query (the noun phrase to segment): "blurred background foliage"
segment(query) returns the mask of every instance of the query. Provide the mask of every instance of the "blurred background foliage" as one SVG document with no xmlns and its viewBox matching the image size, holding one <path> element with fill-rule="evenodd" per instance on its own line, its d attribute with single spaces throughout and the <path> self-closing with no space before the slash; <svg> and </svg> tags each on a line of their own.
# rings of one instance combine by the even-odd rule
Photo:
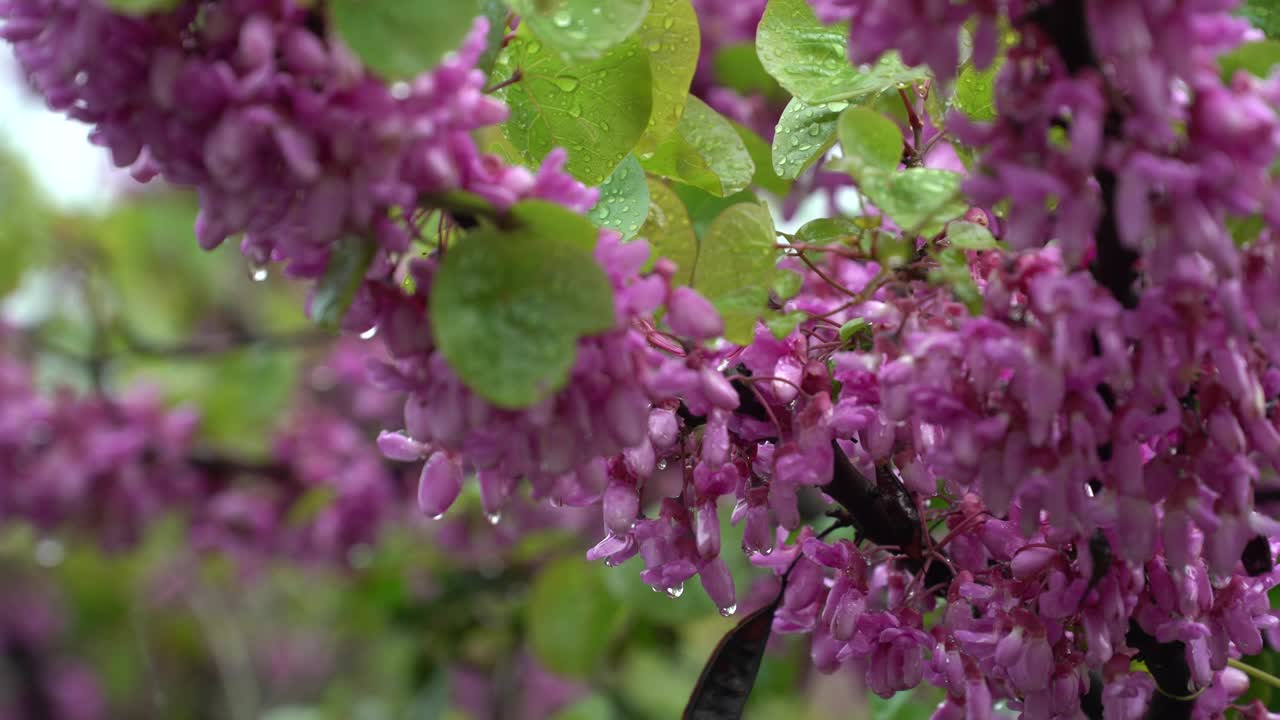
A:
<svg viewBox="0 0 1280 720">
<path fill-rule="evenodd" d="M 228 558 L 194 551 L 178 518 L 150 526 L 140 547 L 123 553 L 103 549 L 95 537 L 9 525 L 0 529 L 0 633 L 39 632 L 39 656 L 0 655 L 0 708 L 20 697 L 26 672 L 57 670 L 61 691 L 101 698 L 107 718 L 315 720 L 321 718 L 383 718 L 607 720 L 678 717 L 705 659 L 742 614 L 724 619 L 698 586 L 675 599 L 653 593 L 639 578 L 639 559 L 613 570 L 583 559 L 594 531 L 547 530 L 526 534 L 484 563 L 457 557 L 432 541 L 429 520 L 388 528 L 377 545 L 357 547 L 341 568 L 281 561 L 248 568 Z M 104 208 L 63 209 L 37 186 L 20 152 L 0 147 L 0 309 L 4 322 L 18 327 L 43 387 L 120 392 L 141 385 L 157 389 L 168 403 L 199 408 L 202 443 L 247 460 L 260 459 L 303 388 L 320 384 L 327 344 L 302 314 L 305 299 L 296 285 L 249 267 L 234 248 L 202 253 L 193 238 L 194 198 L 161 188 L 127 185 Z M 748 717 L 759 720 L 843 717 L 927 718 L 938 698 L 925 692 L 885 701 L 864 697 L 852 675 L 820 676 L 811 669 L 805 642 L 776 636 L 752 697 Z M 777 586 L 736 552 L 728 552 L 744 606 L 766 602 Z M 491 532 L 476 497 L 466 497 L 454 514 L 478 544 Z M 185 352 L 208 337 L 236 339 L 225 352 Z M 729 530 L 726 549 L 738 545 Z"/>
</svg>

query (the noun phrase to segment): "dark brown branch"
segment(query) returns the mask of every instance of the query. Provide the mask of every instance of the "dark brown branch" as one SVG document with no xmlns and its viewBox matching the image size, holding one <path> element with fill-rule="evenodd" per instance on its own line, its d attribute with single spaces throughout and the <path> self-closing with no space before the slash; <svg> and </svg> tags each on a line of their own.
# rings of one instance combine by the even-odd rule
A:
<svg viewBox="0 0 1280 720">
<path fill-rule="evenodd" d="M 923 525 L 913 497 L 888 465 L 878 466 L 874 482 L 855 468 L 837 442 L 833 440 L 834 467 L 832 481 L 821 489 L 846 510 L 857 533 L 878 545 L 898 547 L 906 557 L 904 563 L 912 572 L 919 572 L 925 565 L 925 541 Z M 952 578 L 951 570 L 942 562 L 930 563 L 924 579 L 924 587 L 938 587 L 939 594 L 945 594 Z"/>
</svg>

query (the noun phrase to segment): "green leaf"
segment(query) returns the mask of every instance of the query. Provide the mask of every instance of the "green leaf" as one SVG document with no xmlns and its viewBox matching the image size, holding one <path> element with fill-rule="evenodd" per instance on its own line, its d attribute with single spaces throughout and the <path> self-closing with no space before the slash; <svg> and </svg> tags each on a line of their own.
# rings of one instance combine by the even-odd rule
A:
<svg viewBox="0 0 1280 720">
<path fill-rule="evenodd" d="M 947 222 L 964 214 L 968 208 L 959 191 L 962 176 L 954 172 L 928 168 L 911 168 L 901 172 L 866 173 L 859 186 L 868 199 L 904 231 L 924 235 L 932 235 L 939 232 Z"/>
<path fill-rule="evenodd" d="M 759 199 L 749 191 L 745 190 L 726 197 L 718 197 L 698 188 L 678 183 L 671 186 L 684 204 L 698 238 L 704 238 L 713 221 L 719 217 L 724 210 L 733 205 L 744 202 L 759 203 Z"/>
<path fill-rule="evenodd" d="M 552 672 L 573 677 L 586 677 L 598 670 L 613 637 L 625 621 L 625 614 L 609 595 L 602 577 L 603 566 L 587 563 L 577 556 L 563 558 L 545 567 L 538 573 L 530 594 L 525 616 L 530 648 L 541 663 Z"/>
<path fill-rule="evenodd" d="M 947 226 L 947 238 L 951 246 L 969 250 L 986 250 L 998 247 L 998 243 L 987 228 L 975 223 L 964 221 L 952 221 Z"/>
<path fill-rule="evenodd" d="M 487 78 L 491 73 L 503 46 L 503 41 L 508 30 L 507 19 L 510 12 L 504 0 L 479 0 L 481 12 L 489 21 L 489 26 L 486 38 L 486 49 L 477 62 L 477 67 L 485 73 Z"/>
<path fill-rule="evenodd" d="M 311 316 L 319 326 L 332 329 L 339 327 L 364 278 L 375 253 L 375 244 L 357 236 L 348 236 L 335 246 L 324 275 L 315 287 L 310 309 Z"/>
<path fill-rule="evenodd" d="M 772 165 L 777 175 L 781 178 L 790 180 L 798 177 L 833 145 L 836 137 L 839 114 L 850 105 L 844 101 L 815 105 L 811 105 L 798 99 L 792 99 L 785 108 L 776 129 L 772 150 Z"/>
<path fill-rule="evenodd" d="M 848 25 L 843 23 L 830 25 L 820 23 L 806 0 L 771 0 L 759 25 L 756 39 L 759 58 L 765 69 L 792 95 L 810 104 L 816 104 L 842 100 L 857 102 L 896 87 L 900 84 L 925 80 L 929 77 L 926 69 L 908 67 L 892 52 L 884 54 L 870 70 L 862 72 L 852 66 L 848 57 Z"/>
<path fill-rule="evenodd" d="M 642 160 L 642 165 L 651 173 L 697 187 L 717 196 L 731 195 L 747 187 L 755 174 L 755 166 L 744 142 L 730 122 L 699 99 L 691 94 L 675 132 L 662 142 L 649 158 Z"/>
<path fill-rule="evenodd" d="M 512 9 L 521 17 L 522 25 L 527 25 L 536 38 L 568 58 L 597 59 L 626 40 L 638 29 L 649 11 L 649 0 L 507 0 Z M 446 5 L 451 3 L 437 0 L 418 4 L 431 5 Z"/>
<path fill-rule="evenodd" d="M 516 227 L 505 232 L 484 227 L 450 246 L 431 289 L 430 316 L 439 348 L 452 369 L 471 390 L 502 408 L 526 408 L 565 386 L 576 355 L 578 338 L 614 327 L 613 288 L 591 253 L 596 231 L 589 221 L 550 203 L 525 202 L 512 209 Z"/>
<path fill-rule="evenodd" d="M 851 107 L 841 114 L 838 123 L 838 133 L 844 155 L 841 163 L 856 179 L 866 172 L 893 172 L 900 165 L 904 145 L 901 130 L 893 121 L 874 111 L 863 107 Z"/>
<path fill-rule="evenodd" d="M 747 345 L 752 341 L 755 321 L 766 311 L 769 288 L 777 272 L 776 234 L 771 215 L 765 206 L 753 203 L 740 203 L 727 208 L 711 225 L 704 239 L 693 286 L 714 304 L 725 320 L 725 337 L 736 344 Z"/>
<path fill-rule="evenodd" d="M 398 0 L 330 0 L 327 6 L 329 19 L 337 33 L 366 66 L 389 80 L 399 80 L 412 78 L 434 67 L 446 53 L 457 50 L 473 26 L 476 17 L 482 14 L 478 0 L 452 0 L 448 2 L 402 2 Z"/>
<path fill-rule="evenodd" d="M 764 69 L 795 97 L 814 103 L 835 99 L 847 87 L 858 82 L 858 73 L 848 58 L 848 24 L 825 25 L 820 23 L 806 0 L 770 0 L 757 30 L 756 43 L 759 60 Z"/>
<path fill-rule="evenodd" d="M 737 288 L 716 296 L 713 301 L 715 307 L 722 318 L 725 326 L 724 337 L 731 342 L 744 347 L 751 344 L 754 338 L 755 327 L 758 320 L 762 319 L 767 311 L 769 297 L 766 287 L 753 286 Z"/>
<path fill-rule="evenodd" d="M 604 696 L 593 694 L 576 702 L 552 716 L 550 720 L 612 720 L 615 716 L 612 704 Z"/>
<path fill-rule="evenodd" d="M 795 233 L 795 237 L 798 242 L 809 244 L 826 244 L 836 242 L 842 242 L 849 238 L 858 236 L 863 232 L 863 228 L 853 220 L 841 217 L 815 219 L 805 224 Z"/>
<path fill-rule="evenodd" d="M 779 270 L 775 278 L 771 287 L 772 292 L 781 300 L 785 301 L 794 297 L 799 293 L 803 286 L 804 280 L 804 276 L 800 273 L 793 270 Z"/>
<path fill-rule="evenodd" d="M 598 227 L 615 229 L 626 239 L 634 238 L 644 223 L 649 211 L 650 196 L 645 174 L 638 160 L 630 154 L 613 172 L 599 188 L 600 199 L 587 215 Z"/>
<path fill-rule="evenodd" d="M 872 328 L 871 324 L 866 320 L 862 318 L 854 318 L 844 323 L 839 330 L 839 337 L 842 343 L 848 343 L 856 337 L 868 331 Z"/>
<path fill-rule="evenodd" d="M 697 13 L 689 0 L 651 0 L 651 10 L 637 33 L 637 43 L 648 53 L 652 79 L 652 109 L 646 130 L 636 147 L 637 156 L 644 158 L 653 153 L 661 142 L 675 131 L 684 113 L 691 83 L 697 68 L 701 42 Z"/>
<path fill-rule="evenodd" d="M 174 9 L 180 4 L 180 0 L 107 0 L 107 6 L 113 10 L 127 14 L 136 15 L 159 12 L 166 12 Z"/>
<path fill-rule="evenodd" d="M 1269 38 L 1275 38 L 1280 36 L 1280 9 L 1274 0 L 1245 0 L 1237 10 L 1236 13 L 1248 19 L 1254 26 L 1262 31 Z"/>
<path fill-rule="evenodd" d="M 610 175 L 635 145 L 647 126 L 651 108 L 649 63 L 646 55 L 631 41 L 614 48 L 597 60 L 568 62 L 522 30 L 499 58 L 497 73 L 507 78 L 519 68 L 523 79 L 499 91 L 512 112 L 502 131 L 529 164 L 540 163 L 553 148 L 562 147 L 568 150 L 567 170 L 587 185 L 597 185 Z"/>
<path fill-rule="evenodd" d="M 1218 58 L 1224 82 L 1229 83 L 1237 70 L 1242 70 L 1261 78 L 1267 77 L 1274 66 L 1280 63 L 1280 41 L 1272 40 L 1263 40 L 1242 45 Z"/>
<path fill-rule="evenodd" d="M 772 317 L 766 320 L 766 324 L 775 338 L 782 340 L 789 336 L 802 323 L 809 318 L 808 313 L 798 311 L 788 313 Z"/>
<path fill-rule="evenodd" d="M 659 257 L 665 257 L 677 264 L 678 270 L 672 282 L 678 285 L 691 285 L 698 257 L 699 247 L 699 238 L 694 229 L 684 202 L 668 185 L 658 179 L 648 178 L 647 182 L 650 200 L 648 215 L 638 237 L 648 239 L 651 249 L 649 266 Z"/>
<path fill-rule="evenodd" d="M 772 151 L 770 145 L 752 130 L 734 121 L 730 120 L 743 142 L 755 166 L 755 172 L 750 184 L 779 196 L 785 196 L 790 190 L 792 184 L 790 180 L 781 178 L 775 171 L 772 164 Z"/>
<path fill-rule="evenodd" d="M 778 83 L 765 69 L 760 60 L 754 43 L 747 42 L 723 46 L 716 53 L 713 59 L 713 67 L 718 84 L 731 89 L 743 95 L 760 94 L 773 101 L 785 100 L 787 95 Z"/>
<path fill-rule="evenodd" d="M 961 70 L 956 81 L 955 92 L 952 100 L 953 106 L 975 120 L 984 121 L 994 120 L 996 114 L 994 96 L 994 80 L 1004 60 L 998 58 L 988 69 L 980 71 L 968 64 Z"/>
<path fill-rule="evenodd" d="M 930 273 L 930 280 L 936 284 L 948 286 L 958 300 L 967 306 L 971 313 L 978 314 L 983 309 L 983 298 L 975 283 L 964 251 L 956 247 L 949 247 L 936 254 L 939 266 Z"/>
</svg>

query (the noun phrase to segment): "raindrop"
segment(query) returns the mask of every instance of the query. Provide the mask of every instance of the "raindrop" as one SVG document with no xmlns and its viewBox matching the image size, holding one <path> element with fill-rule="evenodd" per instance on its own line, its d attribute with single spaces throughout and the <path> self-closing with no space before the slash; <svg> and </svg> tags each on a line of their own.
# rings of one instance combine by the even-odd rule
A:
<svg viewBox="0 0 1280 720">
<path fill-rule="evenodd" d="M 560 28 L 568 28 L 572 21 L 569 13 L 564 10 L 553 15 L 552 20 L 555 25 Z"/>
<path fill-rule="evenodd" d="M 668 16 L 663 23 L 663 27 L 668 30 L 672 29 L 674 25 L 674 18 Z"/>
<path fill-rule="evenodd" d="M 659 470 L 665 470 L 668 466 L 668 461 L 666 458 L 658 460 L 656 467 Z"/>
<path fill-rule="evenodd" d="M 441 520 L 444 516 L 444 512 L 431 516 L 432 521 L 433 520 Z"/>
<path fill-rule="evenodd" d="M 501 512 L 486 512 L 485 515 L 487 521 L 491 526 L 495 526 L 499 524 L 501 520 Z"/>
<path fill-rule="evenodd" d="M 376 335 L 378 331 L 377 326 L 373 326 L 359 335 L 360 338 L 364 340 L 369 340 L 373 339 Z"/>
<path fill-rule="evenodd" d="M 573 118 L 580 118 L 582 114 L 582 110 L 580 106 L 575 104 L 571 106 L 568 110 L 568 114 Z"/>
<path fill-rule="evenodd" d="M 250 276 L 254 282 L 264 282 L 269 277 L 269 272 L 266 266 L 264 265 L 251 262 L 249 266 Z"/>
<path fill-rule="evenodd" d="M 600 219 L 604 220 L 609 218 L 610 212 L 607 206 L 600 206 L 597 211 L 597 215 Z"/>
<path fill-rule="evenodd" d="M 665 590 L 667 596 L 672 599 L 677 599 L 684 593 L 684 584 L 680 583 Z"/>
<path fill-rule="evenodd" d="M 555 83 L 559 89 L 565 92 L 573 92 L 579 87 L 580 82 L 577 78 L 571 77 L 561 77 L 555 79 Z"/>
<path fill-rule="evenodd" d="M 724 617 L 729 617 L 735 614 L 737 610 L 737 603 L 719 609 L 720 614 Z"/>
</svg>

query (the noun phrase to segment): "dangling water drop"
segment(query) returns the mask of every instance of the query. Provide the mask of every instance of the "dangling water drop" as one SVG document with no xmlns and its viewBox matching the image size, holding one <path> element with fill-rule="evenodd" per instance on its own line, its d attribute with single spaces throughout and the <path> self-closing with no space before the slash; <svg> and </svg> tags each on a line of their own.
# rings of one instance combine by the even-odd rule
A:
<svg viewBox="0 0 1280 720">
<path fill-rule="evenodd" d="M 735 614 L 737 610 L 737 603 L 719 609 L 720 614 L 724 617 L 729 617 Z"/>
<path fill-rule="evenodd" d="M 441 520 L 444 516 L 444 512 L 431 516 L 431 519 L 436 521 Z"/>
<path fill-rule="evenodd" d="M 494 512 L 486 512 L 485 517 L 487 521 L 491 526 L 495 526 L 499 524 L 501 520 L 501 512 L 496 511 Z"/>
<path fill-rule="evenodd" d="M 249 269 L 251 279 L 255 282 L 262 282 L 268 279 L 269 272 L 266 266 L 250 260 Z"/>
<path fill-rule="evenodd" d="M 674 599 L 680 598 L 684 591 L 684 584 L 681 583 L 666 589 L 666 594 L 669 598 Z"/>
<path fill-rule="evenodd" d="M 373 326 L 359 335 L 360 338 L 364 340 L 369 340 L 373 339 L 376 335 L 378 331 L 377 326 Z"/>
<path fill-rule="evenodd" d="M 657 470 L 665 470 L 668 466 L 668 460 L 664 458 L 657 461 L 656 466 Z"/>
</svg>

